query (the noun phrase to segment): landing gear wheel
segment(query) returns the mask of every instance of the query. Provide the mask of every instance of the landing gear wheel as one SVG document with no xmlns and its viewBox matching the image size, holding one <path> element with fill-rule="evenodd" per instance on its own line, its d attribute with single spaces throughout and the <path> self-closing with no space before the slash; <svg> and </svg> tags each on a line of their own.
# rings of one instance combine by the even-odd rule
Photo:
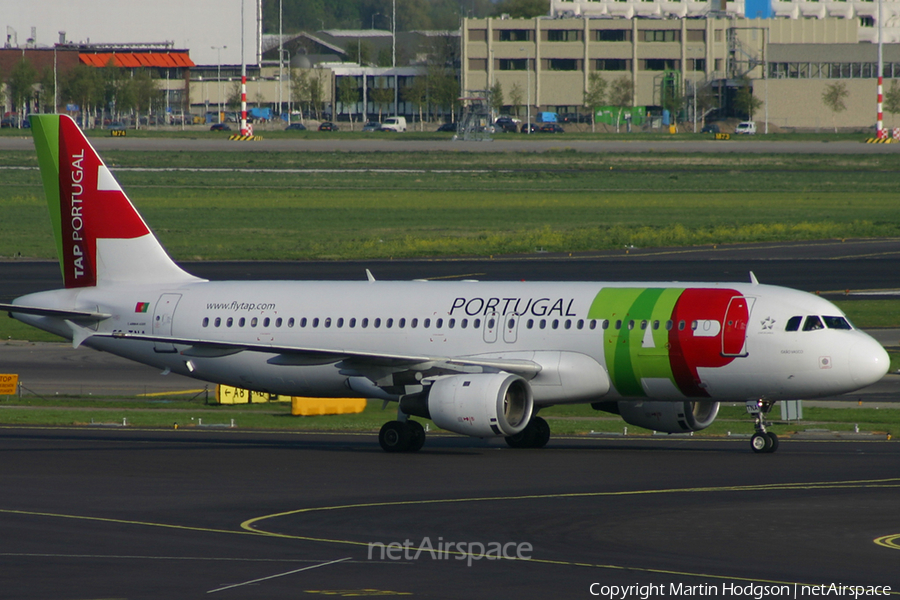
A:
<svg viewBox="0 0 900 600">
<path fill-rule="evenodd" d="M 416 452 L 422 448 L 426 440 L 426 435 L 424 427 L 419 422 L 410 420 L 406 424 L 410 434 L 409 445 L 407 449 L 408 452 Z"/>
<path fill-rule="evenodd" d="M 533 445 L 530 447 L 537 448 L 543 448 L 549 441 L 551 433 L 550 426 L 543 418 L 535 416 L 529 425 L 529 427 L 533 427 L 535 431 L 535 437 Z"/>
<path fill-rule="evenodd" d="M 551 434 L 549 425 L 543 418 L 535 416 L 522 431 L 514 435 L 505 438 L 507 444 L 512 448 L 543 448 L 548 442 Z"/>
<path fill-rule="evenodd" d="M 767 432 L 767 435 L 770 439 L 771 444 L 768 453 L 774 453 L 777 449 L 779 444 L 779 440 L 775 433 Z"/>
<path fill-rule="evenodd" d="M 535 430 L 528 425 L 522 431 L 514 435 L 505 437 L 505 440 L 508 446 L 512 448 L 528 448 L 533 447 L 535 437 Z"/>
<path fill-rule="evenodd" d="M 751 438 L 751 448 L 756 453 L 765 453 L 770 452 L 773 445 L 772 440 L 767 433 L 756 433 Z"/>
<path fill-rule="evenodd" d="M 379 435 L 379 442 L 383 450 L 387 452 L 403 452 L 409 449 L 411 437 L 410 429 L 407 424 L 399 421 L 389 421 L 382 426 Z M 424 443 L 424 434 L 422 440 Z"/>
</svg>

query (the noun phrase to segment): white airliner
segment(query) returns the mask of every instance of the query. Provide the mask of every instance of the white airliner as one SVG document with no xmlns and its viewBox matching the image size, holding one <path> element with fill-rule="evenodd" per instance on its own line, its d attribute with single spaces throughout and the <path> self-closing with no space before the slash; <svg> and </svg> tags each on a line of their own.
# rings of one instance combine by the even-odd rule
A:
<svg viewBox="0 0 900 600">
<path fill-rule="evenodd" d="M 754 452 L 773 452 L 779 439 L 766 429 L 766 415 L 777 400 L 814 398 L 852 392 L 882 379 L 889 367 L 888 355 L 878 342 L 852 326 L 836 306 L 814 295 L 756 282 L 725 284 L 696 283 L 382 282 L 323 282 L 305 281 L 211 282 L 189 275 L 172 261 L 75 123 L 65 115 L 31 116 L 32 129 L 55 234 L 65 289 L 28 294 L 0 307 L 23 322 L 72 340 L 75 347 L 86 346 L 197 379 L 282 395 L 343 397 L 349 394 L 398 402 L 398 418 L 385 424 L 378 438 L 385 451 L 418 451 L 425 442 L 424 428 L 408 416 L 430 418 L 439 428 L 474 437 L 504 437 L 511 447 L 543 447 L 550 438 L 549 425 L 535 414 L 543 407 L 566 403 L 590 403 L 596 409 L 619 414 L 628 423 L 668 433 L 699 431 L 714 422 L 720 402 L 745 402 L 755 419 Z"/>
</svg>

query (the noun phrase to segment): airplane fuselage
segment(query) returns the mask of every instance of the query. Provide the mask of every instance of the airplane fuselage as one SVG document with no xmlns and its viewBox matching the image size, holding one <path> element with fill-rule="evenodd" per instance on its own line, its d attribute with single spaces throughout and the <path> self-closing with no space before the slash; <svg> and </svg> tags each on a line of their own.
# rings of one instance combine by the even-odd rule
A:
<svg viewBox="0 0 900 600">
<path fill-rule="evenodd" d="M 354 374 L 341 352 L 533 360 L 537 351 L 545 368 L 531 379 L 536 405 L 623 398 L 734 401 L 821 397 L 851 391 L 884 365 L 871 357 L 881 348 L 869 335 L 852 328 L 833 304 L 813 295 L 785 288 L 757 284 L 653 283 L 646 284 L 513 282 L 509 283 L 439 282 L 266 282 L 194 282 L 166 287 L 133 285 L 112 288 L 94 287 L 38 293 L 17 300 L 23 304 L 82 308 L 113 315 L 97 325 L 96 333 L 114 333 L 121 337 L 87 337 L 85 345 L 196 378 L 285 395 L 345 396 L 353 389 Z M 247 353 L 133 339 L 128 336 L 155 336 L 261 346 L 327 349 L 330 354 L 313 358 L 283 358 L 282 352 Z M 71 331 L 63 320 L 21 314 L 20 319 L 71 338 Z M 567 371 L 596 371 L 594 382 L 568 384 Z M 545 365 L 563 362 L 558 371 Z M 573 356 L 582 361 L 567 366 Z"/>
</svg>

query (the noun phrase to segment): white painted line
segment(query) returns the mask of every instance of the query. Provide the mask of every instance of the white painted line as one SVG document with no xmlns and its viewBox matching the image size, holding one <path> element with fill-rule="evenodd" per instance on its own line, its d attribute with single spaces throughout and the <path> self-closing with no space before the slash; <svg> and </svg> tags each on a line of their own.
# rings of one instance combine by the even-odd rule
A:
<svg viewBox="0 0 900 600">
<path fill-rule="evenodd" d="M 281 577 L 293 574 L 334 564 L 349 560 L 353 557 L 344 558 L 327 562 L 309 566 L 283 573 L 256 579 L 241 583 L 226 586 L 208 591 L 207 594 L 214 593 L 256 583 Z"/>
</svg>

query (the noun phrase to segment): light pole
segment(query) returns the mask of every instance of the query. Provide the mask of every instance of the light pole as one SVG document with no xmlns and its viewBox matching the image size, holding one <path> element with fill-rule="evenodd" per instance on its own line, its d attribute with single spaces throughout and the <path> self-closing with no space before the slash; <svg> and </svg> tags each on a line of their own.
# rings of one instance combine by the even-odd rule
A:
<svg viewBox="0 0 900 600">
<path fill-rule="evenodd" d="M 227 46 L 212 46 L 211 49 L 217 50 L 217 79 L 219 90 L 218 98 L 219 102 L 218 121 L 220 124 L 222 121 L 222 100 L 224 93 L 222 89 L 221 70 L 221 49 L 227 49 Z"/>
<path fill-rule="evenodd" d="M 523 47 L 519 50 L 525 53 L 527 77 L 526 110 L 526 131 L 529 136 L 531 132 L 531 72 L 528 53 L 526 48 Z"/>
</svg>

